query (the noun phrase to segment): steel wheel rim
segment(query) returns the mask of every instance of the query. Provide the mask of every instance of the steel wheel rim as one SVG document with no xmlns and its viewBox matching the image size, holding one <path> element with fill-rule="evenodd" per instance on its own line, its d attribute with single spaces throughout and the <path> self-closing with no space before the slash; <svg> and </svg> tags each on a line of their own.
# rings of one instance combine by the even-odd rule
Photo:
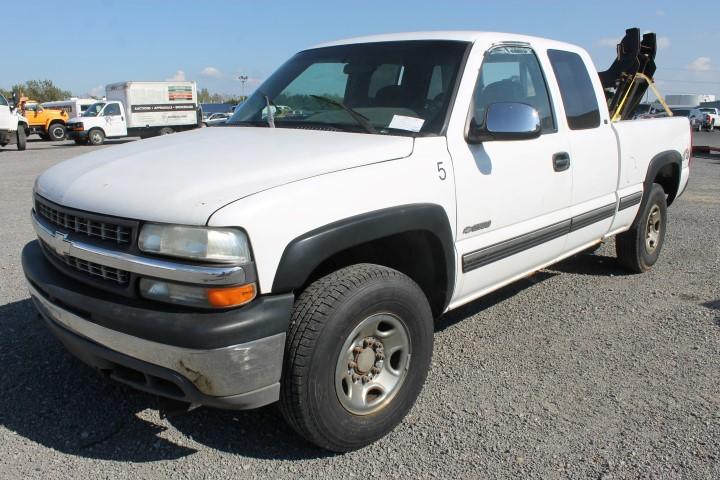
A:
<svg viewBox="0 0 720 480">
<path fill-rule="evenodd" d="M 53 130 L 53 136 L 56 138 L 60 138 L 63 136 L 63 132 L 61 128 L 57 127 L 56 126 Z"/>
<path fill-rule="evenodd" d="M 646 237 L 645 241 L 647 253 L 652 253 L 657 249 L 660 237 L 662 226 L 662 215 L 659 206 L 653 205 L 647 219 Z"/>
<path fill-rule="evenodd" d="M 91 136 L 91 139 L 93 143 L 95 143 L 99 142 L 100 138 L 100 137 L 99 133 L 95 132 L 93 132 Z"/>
<path fill-rule="evenodd" d="M 411 360 L 412 348 L 408 330 L 404 322 L 397 316 L 389 313 L 379 313 L 367 317 L 355 327 L 344 343 L 337 361 L 335 375 L 336 394 L 342 406 L 349 412 L 356 415 L 369 415 L 382 409 L 396 396 L 407 376 Z"/>
</svg>

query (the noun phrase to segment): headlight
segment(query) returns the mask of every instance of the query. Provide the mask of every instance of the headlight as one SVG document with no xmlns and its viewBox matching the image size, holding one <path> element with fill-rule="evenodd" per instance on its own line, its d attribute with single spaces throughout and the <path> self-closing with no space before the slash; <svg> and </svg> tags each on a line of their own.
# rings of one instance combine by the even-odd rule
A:
<svg viewBox="0 0 720 480">
<path fill-rule="evenodd" d="M 139 240 L 139 248 L 144 252 L 207 262 L 243 264 L 252 261 L 247 237 L 242 231 L 229 228 L 210 228 L 152 224 L 145 224 L 140 231 Z"/>
</svg>

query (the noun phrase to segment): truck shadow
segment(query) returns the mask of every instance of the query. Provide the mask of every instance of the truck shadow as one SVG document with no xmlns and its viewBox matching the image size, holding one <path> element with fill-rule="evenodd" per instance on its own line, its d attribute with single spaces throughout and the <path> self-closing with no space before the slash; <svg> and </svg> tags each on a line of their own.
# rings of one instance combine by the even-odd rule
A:
<svg viewBox="0 0 720 480">
<path fill-rule="evenodd" d="M 134 462 L 147 462 L 178 459 L 193 454 L 205 446 L 244 456 L 265 459 L 302 459 L 317 458 L 330 455 L 307 443 L 286 425 L 275 406 L 244 412 L 235 412 L 201 408 L 177 418 L 161 420 L 157 414 L 158 400 L 153 396 L 136 391 L 104 377 L 71 356 L 49 332 L 37 314 L 30 300 L 26 299 L 0 306 L 0 361 L 4 368 L 0 391 L 0 424 L 8 430 L 31 441 L 66 454 L 97 459 Z"/>
<path fill-rule="evenodd" d="M 596 253 L 581 253 L 546 268 L 549 271 L 581 275 L 600 276 L 622 276 L 633 275 L 619 264 L 616 257 L 607 256 Z"/>
</svg>

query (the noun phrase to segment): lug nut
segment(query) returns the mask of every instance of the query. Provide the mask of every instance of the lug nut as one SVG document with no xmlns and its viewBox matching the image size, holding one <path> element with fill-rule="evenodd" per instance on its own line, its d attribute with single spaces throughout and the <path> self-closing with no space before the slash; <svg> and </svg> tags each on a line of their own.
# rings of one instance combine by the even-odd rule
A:
<svg viewBox="0 0 720 480">
<path fill-rule="evenodd" d="M 376 366 L 375 366 L 371 368 L 371 373 L 375 375 L 379 374 L 381 370 L 381 369 Z"/>
<path fill-rule="evenodd" d="M 370 378 L 369 376 L 365 375 L 363 375 L 362 378 L 362 383 L 365 384 L 369 382 Z"/>
<path fill-rule="evenodd" d="M 385 357 L 384 352 L 378 352 L 377 351 L 376 356 L 379 360 L 383 360 Z"/>
<path fill-rule="evenodd" d="M 361 378 L 359 374 L 353 373 L 351 377 L 353 382 L 356 382 L 360 380 Z"/>
<path fill-rule="evenodd" d="M 350 361 L 348 364 L 348 368 L 353 369 L 355 369 L 357 367 L 357 363 L 353 361 Z"/>
<path fill-rule="evenodd" d="M 353 352 L 354 354 L 358 354 L 362 353 L 363 349 L 362 347 L 357 346 L 353 348 Z"/>
</svg>

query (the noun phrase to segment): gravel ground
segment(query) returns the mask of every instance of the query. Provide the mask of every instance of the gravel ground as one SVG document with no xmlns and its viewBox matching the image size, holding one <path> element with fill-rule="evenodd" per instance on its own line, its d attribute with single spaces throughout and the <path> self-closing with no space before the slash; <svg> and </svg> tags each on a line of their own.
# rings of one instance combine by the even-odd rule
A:
<svg viewBox="0 0 720 480">
<path fill-rule="evenodd" d="M 305 443 L 284 424 L 275 405 L 247 413 L 200 409 L 173 420 L 160 420 L 154 398 L 106 380 L 70 356 L 37 319 L 27 295 L 19 262 L 20 247 L 33 238 L 28 219 L 33 177 L 58 161 L 91 149 L 67 143 L 32 142 L 26 152 L 0 149 L 0 328 L 0 478 L 214 478 L 227 476 L 289 478 L 385 478 L 720 478 L 720 247 L 720 156 L 695 160 L 689 189 L 669 210 L 670 224 L 660 262 L 648 275 L 627 275 L 615 264 L 612 241 L 595 254 L 574 257 L 439 319 L 433 364 L 424 391 L 407 419 L 390 436 L 360 451 L 340 456 L 320 451 Z"/>
</svg>

